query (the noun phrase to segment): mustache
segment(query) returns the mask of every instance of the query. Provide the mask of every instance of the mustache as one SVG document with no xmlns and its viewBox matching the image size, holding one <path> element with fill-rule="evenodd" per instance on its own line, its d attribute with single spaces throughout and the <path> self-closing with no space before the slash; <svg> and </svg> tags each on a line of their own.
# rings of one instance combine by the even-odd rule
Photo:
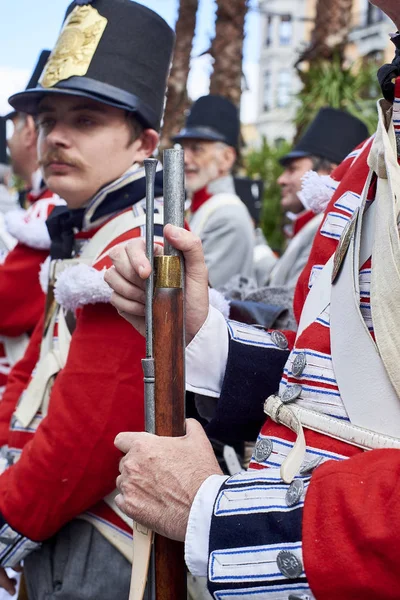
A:
<svg viewBox="0 0 400 600">
<path fill-rule="evenodd" d="M 39 166 L 45 167 L 52 163 L 62 163 L 67 164 L 74 167 L 80 168 L 84 167 L 83 166 L 82 162 L 76 159 L 71 159 L 67 154 L 60 150 L 54 150 L 47 153 L 43 156 L 39 162 Z"/>
</svg>

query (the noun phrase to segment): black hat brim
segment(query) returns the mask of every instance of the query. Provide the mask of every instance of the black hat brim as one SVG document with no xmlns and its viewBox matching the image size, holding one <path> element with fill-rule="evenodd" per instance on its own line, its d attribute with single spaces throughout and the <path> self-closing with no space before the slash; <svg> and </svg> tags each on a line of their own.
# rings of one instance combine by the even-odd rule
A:
<svg viewBox="0 0 400 600">
<path fill-rule="evenodd" d="M 183 129 L 176 135 L 172 139 L 173 143 L 178 143 L 182 140 L 189 139 L 197 139 L 209 141 L 222 142 L 230 145 L 226 138 L 223 134 L 218 132 L 212 128 L 199 126 L 201 127 L 188 127 Z"/>
<path fill-rule="evenodd" d="M 45 97 L 56 95 L 73 96 L 91 99 L 101 103 L 137 114 L 138 120 L 146 127 L 154 128 L 154 116 L 153 112 L 149 110 L 139 98 L 132 94 L 100 82 L 96 82 L 82 77 L 74 77 L 68 80 L 69 84 L 67 88 L 64 82 L 60 82 L 56 87 L 50 88 L 46 88 L 40 87 L 27 90 L 15 94 L 9 98 L 9 104 L 18 112 L 22 112 L 33 115 L 37 113 L 39 103 Z M 76 82 L 77 87 L 73 87 Z"/>
<path fill-rule="evenodd" d="M 303 151 L 292 151 L 280 159 L 279 160 L 279 161 L 282 166 L 286 166 L 296 159 L 305 158 L 311 156 L 311 154 Z"/>
</svg>

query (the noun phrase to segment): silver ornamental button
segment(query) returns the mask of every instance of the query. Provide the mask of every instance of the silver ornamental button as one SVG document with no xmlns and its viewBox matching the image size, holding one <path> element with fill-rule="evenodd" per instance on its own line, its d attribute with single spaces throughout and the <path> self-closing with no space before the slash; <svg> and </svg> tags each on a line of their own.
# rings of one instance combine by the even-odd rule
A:
<svg viewBox="0 0 400 600">
<path fill-rule="evenodd" d="M 288 347 L 288 341 L 285 335 L 282 333 L 278 331 L 273 331 L 271 334 L 271 338 L 274 344 L 279 348 L 285 351 Z"/>
<path fill-rule="evenodd" d="M 321 457 L 315 457 L 303 465 L 300 470 L 300 475 L 304 476 L 309 474 L 313 472 L 313 470 L 319 466 L 323 460 L 323 458 Z"/>
<path fill-rule="evenodd" d="M 285 500 L 288 507 L 291 507 L 297 504 L 301 499 L 304 492 L 304 482 L 300 479 L 295 479 L 290 485 L 286 493 Z"/>
<path fill-rule="evenodd" d="M 349 220 L 344 228 L 338 245 L 335 252 L 333 268 L 331 282 L 334 283 L 339 273 L 340 269 L 349 247 L 351 241 L 355 231 L 359 210 L 358 206 L 353 214 L 352 218 Z"/>
<path fill-rule="evenodd" d="M 254 457 L 257 462 L 261 463 L 268 459 L 272 452 L 273 448 L 273 444 L 271 440 L 267 438 L 263 438 L 265 439 L 261 439 L 256 443 L 254 451 Z"/>
<path fill-rule="evenodd" d="M 281 398 L 282 403 L 286 404 L 291 402 L 295 400 L 300 397 L 302 390 L 302 386 L 298 384 L 293 384 L 295 385 L 289 386 L 287 387 L 283 394 Z"/>
<path fill-rule="evenodd" d="M 297 355 L 292 364 L 292 373 L 294 377 L 299 377 L 303 372 L 307 364 L 307 358 L 306 353 L 302 352 L 298 354 Z"/>
<path fill-rule="evenodd" d="M 303 571 L 303 567 L 301 562 L 297 556 L 291 552 L 286 550 L 281 550 L 277 556 L 277 565 L 280 571 L 286 578 L 291 579 L 296 579 L 300 577 Z"/>
</svg>

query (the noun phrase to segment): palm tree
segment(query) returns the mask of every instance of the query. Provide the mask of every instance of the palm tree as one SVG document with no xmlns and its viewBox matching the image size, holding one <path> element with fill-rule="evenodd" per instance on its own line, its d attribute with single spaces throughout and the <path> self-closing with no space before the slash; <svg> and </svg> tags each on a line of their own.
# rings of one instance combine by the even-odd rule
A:
<svg viewBox="0 0 400 600">
<path fill-rule="evenodd" d="M 249 0 L 217 0 L 217 10 L 216 31 L 211 50 L 211 55 L 214 60 L 214 68 L 210 82 L 210 93 L 224 96 L 231 100 L 236 106 L 240 106 L 242 87 L 242 68 L 245 18 L 247 13 Z"/>
<path fill-rule="evenodd" d="M 322 61 L 331 60 L 338 56 L 342 65 L 345 58 L 345 49 L 348 42 L 348 37 L 351 29 L 352 17 L 353 0 L 317 0 L 315 22 L 315 26 L 312 33 L 311 42 L 308 48 L 303 52 L 298 61 L 297 65 L 305 61 L 311 64 Z"/>
<path fill-rule="evenodd" d="M 359 101 L 369 97 L 368 88 L 370 78 L 358 73 L 356 68 L 345 66 L 345 54 L 352 22 L 353 0 L 317 0 L 316 7 L 315 24 L 310 43 L 300 56 L 296 64 L 298 74 L 303 85 L 302 90 L 298 96 L 300 104 L 296 118 L 297 130 L 296 139 L 301 136 L 307 126 L 314 117 L 318 109 L 326 105 L 355 112 L 360 110 Z M 368 66 L 368 75 L 372 69 Z M 365 119 L 370 121 L 370 115 Z"/>
<path fill-rule="evenodd" d="M 189 105 L 187 90 L 187 83 L 190 67 L 190 61 L 196 24 L 196 18 L 199 0 L 180 0 L 179 14 L 176 26 L 176 41 L 172 67 L 168 83 L 167 99 L 160 145 L 160 151 L 171 146 L 171 137 L 181 129 L 185 118 L 185 112 Z"/>
</svg>

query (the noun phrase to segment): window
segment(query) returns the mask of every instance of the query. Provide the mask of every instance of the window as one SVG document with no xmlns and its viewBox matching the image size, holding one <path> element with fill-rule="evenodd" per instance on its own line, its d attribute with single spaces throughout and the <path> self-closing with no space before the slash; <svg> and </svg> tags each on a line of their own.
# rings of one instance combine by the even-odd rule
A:
<svg viewBox="0 0 400 600">
<path fill-rule="evenodd" d="M 273 38 L 273 20 L 272 16 L 268 16 L 267 21 L 267 29 L 266 42 L 266 46 L 268 47 L 272 44 Z"/>
<path fill-rule="evenodd" d="M 268 71 L 264 73 L 263 101 L 263 110 L 265 111 L 269 111 L 272 107 L 272 82 L 271 73 Z"/>
<path fill-rule="evenodd" d="M 293 24 L 291 15 L 282 15 L 280 19 L 279 32 L 279 42 L 281 46 L 290 45 L 292 40 Z"/>
<path fill-rule="evenodd" d="M 279 73 L 278 79 L 277 98 L 277 107 L 284 108 L 290 104 L 291 96 L 291 77 L 292 75 L 290 70 L 284 70 Z"/>
</svg>

